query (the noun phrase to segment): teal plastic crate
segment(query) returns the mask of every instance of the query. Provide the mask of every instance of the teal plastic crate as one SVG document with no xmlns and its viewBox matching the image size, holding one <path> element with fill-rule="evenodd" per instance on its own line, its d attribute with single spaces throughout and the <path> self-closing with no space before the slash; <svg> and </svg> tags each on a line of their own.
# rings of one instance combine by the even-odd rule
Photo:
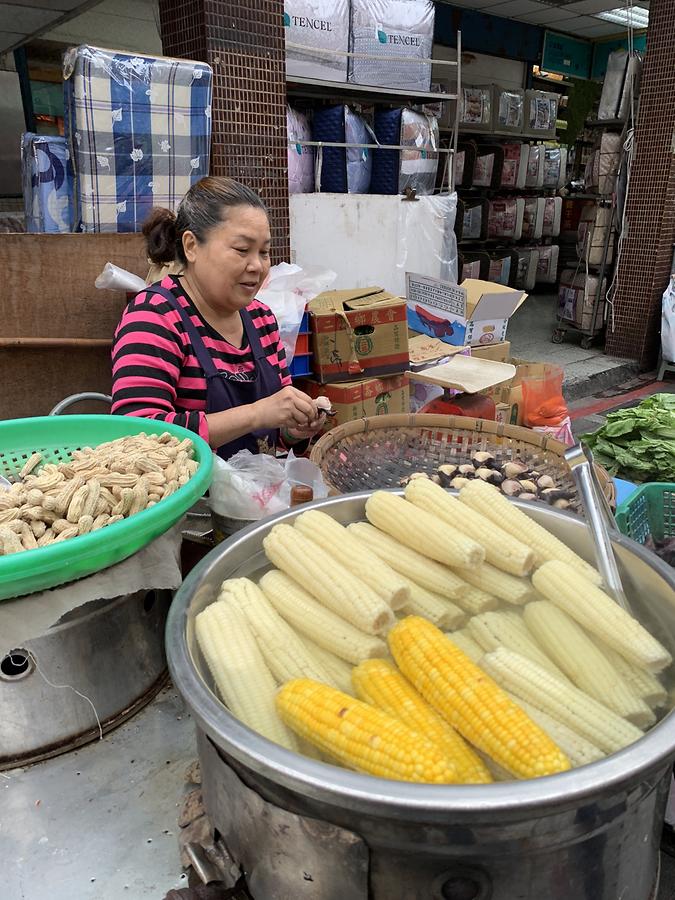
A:
<svg viewBox="0 0 675 900">
<path fill-rule="evenodd" d="M 650 535 L 656 541 L 675 536 L 675 483 L 650 483 L 641 487 L 619 506 L 616 513 L 617 526 L 622 533 L 639 543 L 644 544 Z"/>
</svg>

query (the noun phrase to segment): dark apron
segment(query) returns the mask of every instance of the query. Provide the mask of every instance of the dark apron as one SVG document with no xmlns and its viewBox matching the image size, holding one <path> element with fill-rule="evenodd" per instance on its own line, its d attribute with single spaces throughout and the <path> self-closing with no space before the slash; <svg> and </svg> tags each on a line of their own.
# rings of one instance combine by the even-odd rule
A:
<svg viewBox="0 0 675 900">
<path fill-rule="evenodd" d="M 246 337 L 254 359 L 253 381 L 238 381 L 227 377 L 226 373 L 217 370 L 211 356 L 191 319 L 188 310 L 183 307 L 169 290 L 154 284 L 148 292 L 160 295 L 179 313 L 191 342 L 194 353 L 205 375 L 207 384 L 206 401 L 206 414 L 215 413 L 254 403 L 282 390 L 281 380 L 277 369 L 269 362 L 250 314 L 246 309 L 240 311 Z M 274 453 L 279 435 L 278 430 L 256 430 L 223 445 L 216 451 L 225 460 L 244 448 L 255 453 Z"/>
</svg>

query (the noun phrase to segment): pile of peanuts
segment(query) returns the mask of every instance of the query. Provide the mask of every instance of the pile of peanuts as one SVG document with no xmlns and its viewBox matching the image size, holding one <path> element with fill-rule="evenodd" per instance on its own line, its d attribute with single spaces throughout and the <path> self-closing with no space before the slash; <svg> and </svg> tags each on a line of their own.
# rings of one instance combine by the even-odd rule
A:
<svg viewBox="0 0 675 900">
<path fill-rule="evenodd" d="M 42 464 L 42 456 L 36 452 L 29 458 L 19 474 L 19 480 L 6 490 L 0 489 L 0 556 L 46 546 L 97 530 L 140 512 L 174 493 L 196 473 L 199 464 L 193 459 L 194 446 L 191 440 L 177 438 L 166 432 L 160 435 L 143 433 L 75 451 L 67 462 Z"/>
</svg>

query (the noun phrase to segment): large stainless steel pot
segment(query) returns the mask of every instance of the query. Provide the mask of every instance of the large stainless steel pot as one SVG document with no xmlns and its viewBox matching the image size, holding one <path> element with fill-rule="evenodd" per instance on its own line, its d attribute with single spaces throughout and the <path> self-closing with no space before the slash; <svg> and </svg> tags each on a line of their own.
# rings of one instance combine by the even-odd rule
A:
<svg viewBox="0 0 675 900">
<path fill-rule="evenodd" d="M 422 786 L 373 778 L 306 759 L 267 741 L 239 722 L 217 701 L 195 640 L 194 617 L 214 599 L 222 579 L 258 573 L 265 565 L 261 540 L 276 521 L 292 521 L 299 511 L 291 510 L 244 530 L 211 552 L 182 586 L 170 611 L 167 630 L 169 668 L 197 723 L 206 807 L 233 858 L 243 867 L 255 900 L 308 897 L 320 900 L 431 900 L 648 900 L 656 895 L 659 839 L 675 746 L 675 718 L 670 714 L 636 744 L 600 762 L 560 775 L 536 780 L 479 786 Z M 617 535 L 614 544 L 624 582 L 637 615 L 675 654 L 675 579 L 673 571 L 633 542 Z M 540 505 L 521 504 L 521 508 L 584 556 L 592 558 L 589 533 L 582 520 Z M 367 494 L 338 497 L 313 504 L 345 524 L 362 518 Z"/>
<path fill-rule="evenodd" d="M 167 676 L 163 636 L 171 595 L 170 591 L 143 591 L 108 600 L 93 601 L 71 612 L 42 636 L 0 653 L 0 770 L 63 753 L 99 736 L 99 721 L 102 730 L 107 731 L 125 721 L 153 697 Z"/>
</svg>

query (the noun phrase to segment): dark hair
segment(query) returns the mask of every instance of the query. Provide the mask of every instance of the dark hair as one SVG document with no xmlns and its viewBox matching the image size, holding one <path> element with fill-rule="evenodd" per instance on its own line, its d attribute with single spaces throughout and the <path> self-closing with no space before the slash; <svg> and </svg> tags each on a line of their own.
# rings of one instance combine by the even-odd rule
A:
<svg viewBox="0 0 675 900">
<path fill-rule="evenodd" d="M 195 183 L 184 196 L 175 215 L 170 209 L 158 207 L 153 209 L 144 223 L 142 231 L 146 239 L 147 253 L 150 260 L 159 265 L 178 261 L 184 265 L 187 263 L 184 252 L 182 238 L 186 231 L 192 232 L 200 243 L 205 241 L 210 230 L 223 222 L 229 209 L 240 206 L 249 206 L 261 210 L 267 214 L 267 209 L 261 198 L 250 188 L 230 178 L 214 176 L 207 176 Z"/>
</svg>

